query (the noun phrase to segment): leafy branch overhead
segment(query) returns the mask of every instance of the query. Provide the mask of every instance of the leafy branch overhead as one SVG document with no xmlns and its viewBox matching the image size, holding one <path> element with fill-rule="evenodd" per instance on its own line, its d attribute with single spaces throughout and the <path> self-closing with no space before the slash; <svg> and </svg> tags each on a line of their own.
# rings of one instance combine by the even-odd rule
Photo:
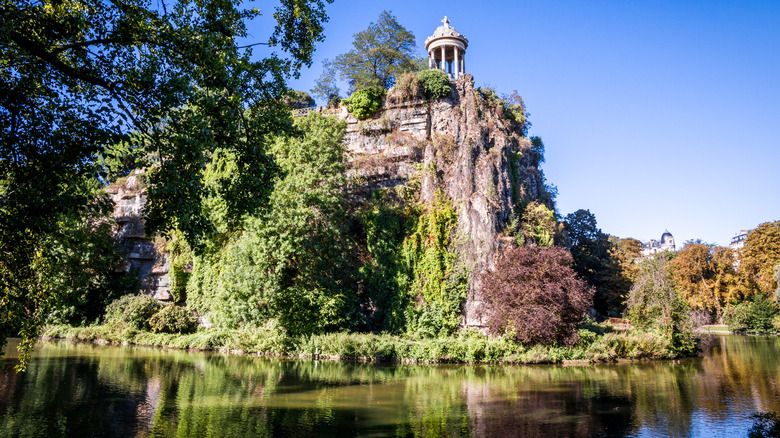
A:
<svg viewBox="0 0 780 438">
<path fill-rule="evenodd" d="M 111 155 L 111 145 L 130 143 L 138 158 L 134 164 L 148 167 L 148 227 L 166 232 L 179 228 L 196 248 L 215 230 L 203 208 L 204 201 L 217 196 L 225 200 L 231 218 L 256 211 L 268 197 L 274 166 L 265 153 L 265 135 L 291 130 L 291 120 L 280 98 L 286 91 L 285 80 L 311 61 L 315 43 L 322 40 L 325 0 L 282 0 L 274 13 L 276 27 L 269 30 L 269 46 L 281 48 L 258 60 L 249 46 L 239 46 L 238 40 L 248 37 L 246 23 L 261 13 L 255 9 L 242 9 L 239 0 L 207 2 L 180 0 L 170 2 L 75 0 L 56 1 L 0 0 L 0 131 L 4 140 L 0 145 L 0 284 L 0 302 L 3 313 L 0 335 L 3 339 L 23 321 L 25 326 L 36 324 L 52 290 L 30 267 L 62 217 L 81 217 L 89 210 L 110 208 L 104 200 L 96 202 L 92 182 L 107 177 L 102 158 Z M 201 174 L 217 151 L 226 151 L 236 157 L 236 169 L 231 178 L 206 186 Z"/>
</svg>

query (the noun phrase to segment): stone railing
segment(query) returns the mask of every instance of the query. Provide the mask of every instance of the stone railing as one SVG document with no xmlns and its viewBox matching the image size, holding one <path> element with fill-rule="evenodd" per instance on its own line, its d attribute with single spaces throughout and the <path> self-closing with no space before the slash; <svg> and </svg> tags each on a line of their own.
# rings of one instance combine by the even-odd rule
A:
<svg viewBox="0 0 780 438">
<path fill-rule="evenodd" d="M 293 110 L 293 115 L 299 117 L 301 117 L 306 116 L 312 112 L 322 112 L 324 108 L 327 108 L 324 106 L 314 106 L 312 107 L 308 107 L 296 109 Z"/>
</svg>

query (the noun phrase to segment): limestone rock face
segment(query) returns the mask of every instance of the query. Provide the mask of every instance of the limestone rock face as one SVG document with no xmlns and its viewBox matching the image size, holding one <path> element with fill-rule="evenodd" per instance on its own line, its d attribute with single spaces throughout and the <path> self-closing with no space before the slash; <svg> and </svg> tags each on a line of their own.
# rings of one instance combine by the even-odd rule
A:
<svg viewBox="0 0 780 438">
<path fill-rule="evenodd" d="M 349 123 L 344 141 L 349 152 L 352 172 L 364 178 L 370 186 L 385 187 L 406 183 L 415 172 L 422 172 L 420 197 L 422 201 L 432 201 L 439 189 L 450 198 L 458 213 L 458 248 L 463 261 L 473 274 L 464 311 L 464 326 L 483 327 L 482 300 L 477 274 L 490 266 L 493 254 L 502 244 L 501 234 L 519 202 L 539 201 L 544 190 L 544 177 L 531 153 L 531 145 L 514 122 L 505 117 L 500 104 L 491 105 L 474 87 L 473 76 L 466 74 L 456 80 L 449 97 L 431 103 L 423 101 L 387 104 L 371 119 L 359 121 L 342 108 L 337 115 Z"/>
<path fill-rule="evenodd" d="M 114 203 L 114 210 L 111 217 L 116 221 L 115 238 L 128 252 L 126 270 L 138 272 L 143 290 L 155 298 L 162 301 L 169 301 L 173 300 L 169 284 L 169 260 L 166 252 L 147 236 L 144 228 L 143 213 L 146 202 L 146 191 L 140 179 L 140 172 L 137 172 L 119 184 L 113 184 L 106 190 Z"/>
</svg>

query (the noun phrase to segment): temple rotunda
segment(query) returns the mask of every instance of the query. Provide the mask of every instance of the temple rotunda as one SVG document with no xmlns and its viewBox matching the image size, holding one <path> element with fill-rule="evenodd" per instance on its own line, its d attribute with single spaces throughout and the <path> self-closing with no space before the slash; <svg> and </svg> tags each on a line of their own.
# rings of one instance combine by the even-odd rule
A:
<svg viewBox="0 0 780 438">
<path fill-rule="evenodd" d="M 450 21 L 445 16 L 442 21 L 443 25 L 438 27 L 435 31 L 432 36 L 428 37 L 425 42 L 426 51 L 428 52 L 429 68 L 436 68 L 442 70 L 452 78 L 456 79 L 461 75 L 465 73 L 465 51 L 468 45 L 468 39 L 459 33 L 453 28 L 449 26 Z"/>
</svg>

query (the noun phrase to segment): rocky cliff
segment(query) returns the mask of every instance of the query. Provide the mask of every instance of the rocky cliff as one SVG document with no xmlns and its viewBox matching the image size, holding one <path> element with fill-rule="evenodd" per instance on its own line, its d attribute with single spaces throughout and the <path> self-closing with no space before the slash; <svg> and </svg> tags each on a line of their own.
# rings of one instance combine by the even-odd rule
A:
<svg viewBox="0 0 780 438">
<path fill-rule="evenodd" d="M 160 301 L 170 301 L 174 298 L 170 292 L 169 270 L 170 266 L 168 254 L 160 243 L 156 245 L 154 240 L 146 234 L 143 218 L 143 212 L 146 202 L 146 191 L 141 171 L 137 172 L 109 186 L 106 190 L 114 203 L 114 210 L 111 216 L 117 224 L 113 234 L 118 243 L 126 249 L 127 255 L 126 270 L 138 273 L 144 291 Z"/>
<path fill-rule="evenodd" d="M 552 201 L 545 190 L 543 173 L 538 169 L 539 156 L 534 156 L 530 141 L 524 137 L 522 124 L 508 118 L 498 100 L 487 98 L 474 87 L 473 77 L 467 74 L 454 81 L 451 93 L 447 98 L 434 101 L 402 101 L 390 92 L 382 109 L 371 119 L 359 121 L 341 107 L 336 115 L 348 122 L 345 144 L 350 154 L 349 163 L 353 173 L 364 178 L 368 186 L 387 187 L 405 183 L 417 172 L 421 172 L 420 201 L 432 201 L 437 190 L 443 191 L 457 208 L 459 253 L 472 273 L 468 297 L 464 310 L 466 326 L 482 326 L 482 301 L 477 274 L 490 266 L 492 256 L 504 241 L 502 232 L 518 206 L 534 200 L 551 205 Z"/>
<path fill-rule="evenodd" d="M 344 106 L 326 111 L 347 122 L 346 134 L 343 139 L 348 155 L 349 174 L 362 178 L 364 189 L 386 188 L 409 183 L 413 179 L 419 183 L 419 200 L 424 203 L 433 201 L 438 192 L 445 194 L 457 211 L 458 225 L 455 239 L 458 252 L 466 268 L 471 272 L 468 296 L 464 308 L 464 326 L 483 327 L 483 305 L 478 274 L 491 266 L 493 254 L 503 245 L 514 240 L 505 236 L 506 227 L 513 214 L 519 214 L 521 207 L 531 201 L 543 202 L 552 209 L 552 200 L 545 190 L 544 177 L 538 167 L 539 157 L 524 134 L 524 123 L 507 116 L 500 100 L 475 88 L 472 75 L 463 75 L 453 83 L 449 97 L 432 101 L 406 99 L 390 91 L 380 111 L 368 120 L 357 120 Z M 117 236 L 129 249 L 129 268 L 138 270 L 146 291 L 160 300 L 171 300 L 169 257 L 164 250 L 165 242 L 157 244 L 145 235 L 141 213 L 147 197 L 140 176 L 134 175 L 108 189 L 116 205 L 113 217 L 118 225 Z"/>
</svg>

